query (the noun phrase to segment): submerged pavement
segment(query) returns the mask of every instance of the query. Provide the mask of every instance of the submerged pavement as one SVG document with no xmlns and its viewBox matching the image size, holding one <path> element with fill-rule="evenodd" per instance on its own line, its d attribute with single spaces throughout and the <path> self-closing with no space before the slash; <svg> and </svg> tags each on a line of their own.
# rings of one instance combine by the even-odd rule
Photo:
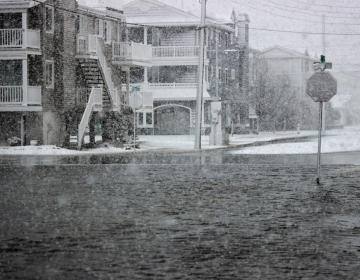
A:
<svg viewBox="0 0 360 280">
<path fill-rule="evenodd" d="M 316 166 L 298 163 L 290 165 L 284 164 L 181 164 L 158 164 L 56 165 L 0 166 L 1 189 L 0 202 L 0 279 L 7 279 L 300 279 L 356 279 L 360 273 L 360 169 L 355 166 L 340 165 L 324 166 L 321 186 L 315 184 Z"/>
</svg>

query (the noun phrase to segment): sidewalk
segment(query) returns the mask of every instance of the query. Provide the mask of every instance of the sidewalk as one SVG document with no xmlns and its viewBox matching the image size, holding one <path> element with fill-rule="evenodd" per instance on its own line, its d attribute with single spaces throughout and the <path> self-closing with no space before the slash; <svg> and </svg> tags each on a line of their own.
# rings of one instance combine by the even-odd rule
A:
<svg viewBox="0 0 360 280">
<path fill-rule="evenodd" d="M 109 144 L 100 148 L 77 150 L 70 150 L 51 145 L 35 146 L 15 146 L 17 147 L 3 146 L 0 147 L 0 155 L 77 155 L 100 154 L 133 153 L 133 150 L 125 150 L 125 148 L 121 148 L 113 147 Z M 289 131 L 285 132 L 260 132 L 259 135 L 254 134 L 240 135 L 230 135 L 230 146 L 209 146 L 209 136 L 203 135 L 201 137 L 201 149 L 205 150 L 222 148 L 226 148 L 238 146 L 244 146 L 251 145 L 257 142 L 269 142 L 279 140 L 299 138 L 318 135 L 316 131 L 303 131 L 299 134 L 293 131 Z M 139 140 L 141 143 L 140 149 L 136 149 L 137 152 L 152 151 L 189 151 L 194 150 L 194 135 L 140 135 Z"/>
</svg>

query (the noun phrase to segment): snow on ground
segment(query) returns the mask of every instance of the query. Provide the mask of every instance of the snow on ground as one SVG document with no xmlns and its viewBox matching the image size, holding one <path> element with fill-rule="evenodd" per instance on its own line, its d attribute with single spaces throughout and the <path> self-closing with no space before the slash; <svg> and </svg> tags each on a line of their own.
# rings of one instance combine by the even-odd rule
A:
<svg viewBox="0 0 360 280">
<path fill-rule="evenodd" d="M 342 130 L 335 130 L 327 131 L 325 136 L 322 137 L 321 144 L 321 152 L 324 153 L 345 152 L 356 151 L 360 151 L 360 131 L 359 127 L 349 127 Z M 247 147 L 243 149 L 236 151 L 230 152 L 233 154 L 314 154 L 318 152 L 318 142 L 317 138 L 313 139 L 309 139 L 305 142 L 272 144 L 260 146 L 252 147 Z"/>
<path fill-rule="evenodd" d="M 34 146 L 18 146 L 14 147 L 6 146 L 0 146 L 0 155 L 72 155 L 105 154 L 130 153 L 134 151 L 103 144 L 101 147 L 92 149 L 84 149 L 80 151 L 66 149 L 50 145 Z M 194 149 L 194 135 L 139 135 L 140 149 L 136 149 L 137 152 L 148 151 L 182 151 Z M 348 151 L 360 151 L 360 127 L 347 127 L 344 129 L 327 131 L 326 136 L 322 138 L 322 153 Z M 317 153 L 317 138 L 309 139 L 305 142 L 294 143 L 272 144 L 261 146 L 251 147 L 247 147 L 231 153 L 252 154 L 285 154 L 308 153 Z M 272 141 L 282 139 L 291 139 L 300 137 L 313 136 L 317 136 L 317 131 L 303 131 L 299 134 L 293 131 L 285 132 L 262 132 L 258 135 L 254 134 L 240 135 L 236 135 L 230 136 L 230 146 L 239 146 L 252 144 L 256 142 Z M 209 136 L 202 136 L 202 149 L 212 149 L 221 148 L 225 146 L 209 146 Z"/>
</svg>

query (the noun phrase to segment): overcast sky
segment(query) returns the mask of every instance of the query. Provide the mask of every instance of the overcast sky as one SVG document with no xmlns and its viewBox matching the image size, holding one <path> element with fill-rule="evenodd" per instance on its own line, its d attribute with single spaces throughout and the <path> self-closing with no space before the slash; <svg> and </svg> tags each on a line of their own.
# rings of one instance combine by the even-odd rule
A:
<svg viewBox="0 0 360 280">
<path fill-rule="evenodd" d="M 250 21 L 250 43 L 251 47 L 261 50 L 276 44 L 304 53 L 307 47 L 312 56 L 322 54 L 322 15 L 325 15 L 325 23 L 326 40 L 325 49 L 326 61 L 333 62 L 334 71 L 340 71 L 339 75 L 346 85 L 348 79 L 353 88 L 359 82 L 360 78 L 360 0 L 355 0 L 207 0 L 207 14 L 222 18 L 230 18 L 233 6 L 237 13 L 248 13 Z M 159 0 L 160 2 L 180 8 L 199 16 L 201 5 L 198 0 Z M 132 1 L 124 0 L 124 4 Z M 352 35 L 341 35 L 343 34 L 354 34 Z"/>
</svg>

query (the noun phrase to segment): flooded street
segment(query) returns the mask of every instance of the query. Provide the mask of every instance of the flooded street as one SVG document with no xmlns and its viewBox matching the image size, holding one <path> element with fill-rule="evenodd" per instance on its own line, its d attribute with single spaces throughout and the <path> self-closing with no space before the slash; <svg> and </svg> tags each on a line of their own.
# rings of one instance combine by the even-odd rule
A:
<svg viewBox="0 0 360 280">
<path fill-rule="evenodd" d="M 225 151 L 210 152 L 137 156 L 69 157 L 57 157 L 57 164 L 51 163 L 46 157 L 39 165 L 38 157 L 13 157 L 21 163 L 14 161 L 0 166 L 1 190 L 0 207 L 0 279 L 299 279 L 355 279 L 360 272 L 360 188 L 359 167 L 351 165 L 324 165 L 322 171 L 322 185 L 316 185 L 316 159 L 314 155 L 280 156 L 234 156 Z"/>
</svg>

